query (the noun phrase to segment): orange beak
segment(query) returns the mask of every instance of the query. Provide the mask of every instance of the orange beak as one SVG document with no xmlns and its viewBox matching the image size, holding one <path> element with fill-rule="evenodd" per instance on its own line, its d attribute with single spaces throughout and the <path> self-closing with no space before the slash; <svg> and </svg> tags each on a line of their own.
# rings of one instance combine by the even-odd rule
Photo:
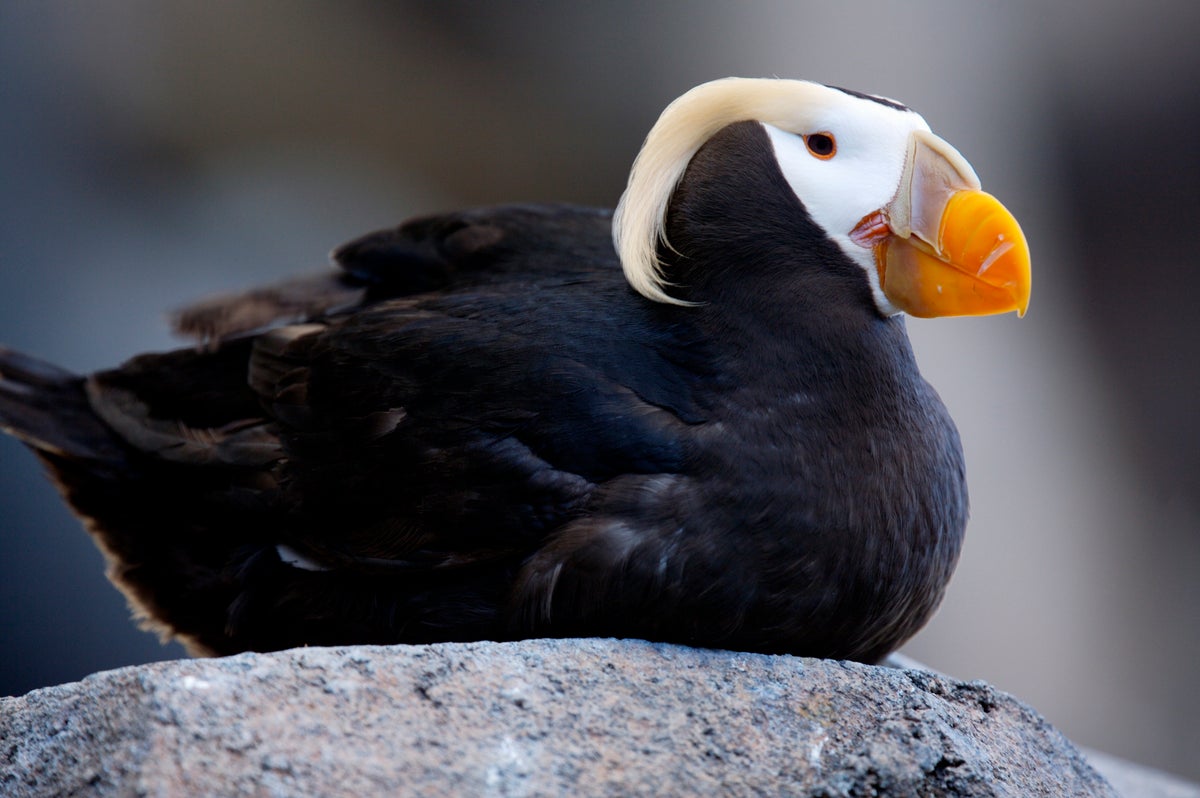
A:
<svg viewBox="0 0 1200 798">
<path fill-rule="evenodd" d="M 917 317 L 997 314 L 1015 310 L 1022 317 L 1029 304 L 1031 278 L 1030 259 L 1027 242 L 1015 218 L 997 199 L 979 190 L 979 181 L 971 167 L 952 146 L 930 133 L 919 131 L 911 136 L 906 165 L 897 194 L 887 206 L 865 217 L 850 234 L 858 244 L 873 248 L 882 292 L 898 309 Z"/>
</svg>

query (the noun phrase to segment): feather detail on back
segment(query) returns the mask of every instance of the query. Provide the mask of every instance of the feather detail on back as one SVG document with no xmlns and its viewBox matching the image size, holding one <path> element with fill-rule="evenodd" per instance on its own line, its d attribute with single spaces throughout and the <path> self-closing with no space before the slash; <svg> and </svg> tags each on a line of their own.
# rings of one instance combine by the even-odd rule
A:
<svg viewBox="0 0 1200 798">
<path fill-rule="evenodd" d="M 173 314 L 172 323 L 176 333 L 209 344 L 228 338 L 282 323 L 301 321 L 331 313 L 360 304 L 365 297 L 366 288 L 349 283 L 342 274 L 331 272 L 291 279 L 238 294 L 216 296 L 192 303 Z"/>
</svg>

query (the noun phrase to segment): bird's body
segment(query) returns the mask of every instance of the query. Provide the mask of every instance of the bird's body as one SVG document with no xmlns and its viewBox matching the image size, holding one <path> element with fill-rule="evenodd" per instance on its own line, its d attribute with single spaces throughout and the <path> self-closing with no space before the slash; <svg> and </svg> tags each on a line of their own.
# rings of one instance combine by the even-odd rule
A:
<svg viewBox="0 0 1200 798">
<path fill-rule="evenodd" d="M 770 127 L 737 115 L 698 140 L 664 199 L 653 274 L 638 270 L 620 235 L 637 204 L 623 203 L 614 251 L 609 212 L 562 206 L 504 206 L 423 219 L 355 241 L 334 254 L 342 272 L 196 306 L 180 315 L 180 329 L 207 340 L 204 347 L 137 358 L 121 368 L 81 379 L 8 351 L 0 355 L 0 422 L 38 452 L 111 560 L 111 575 L 148 619 L 204 654 L 273 649 L 303 644 L 418 642 L 551 636 L 628 636 L 726 648 L 877 660 L 917 631 L 938 605 L 960 550 L 968 510 L 962 453 L 953 422 L 916 367 L 900 315 L 886 312 L 880 280 L 866 276 L 860 259 L 800 197 Z M 874 99 L 843 94 L 847 101 L 912 114 Z"/>
</svg>

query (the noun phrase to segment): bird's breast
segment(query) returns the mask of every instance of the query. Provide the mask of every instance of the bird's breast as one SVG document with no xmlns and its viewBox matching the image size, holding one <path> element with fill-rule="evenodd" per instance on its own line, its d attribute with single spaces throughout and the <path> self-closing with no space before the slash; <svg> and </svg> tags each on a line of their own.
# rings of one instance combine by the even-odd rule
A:
<svg viewBox="0 0 1200 798">
<path fill-rule="evenodd" d="M 818 641 L 854 657 L 890 647 L 917 631 L 938 604 L 958 556 L 966 521 L 967 502 L 961 450 L 951 421 L 935 397 L 922 391 L 877 402 L 854 404 L 820 390 L 792 388 L 778 392 L 772 399 L 733 397 L 701 432 L 692 496 L 696 503 L 683 526 L 708 543 L 696 548 L 753 563 L 751 568 L 737 570 L 738 578 L 754 580 L 758 600 L 748 615 L 761 618 L 748 626 L 767 625 L 784 637 L 794 637 L 799 651 Z"/>
</svg>

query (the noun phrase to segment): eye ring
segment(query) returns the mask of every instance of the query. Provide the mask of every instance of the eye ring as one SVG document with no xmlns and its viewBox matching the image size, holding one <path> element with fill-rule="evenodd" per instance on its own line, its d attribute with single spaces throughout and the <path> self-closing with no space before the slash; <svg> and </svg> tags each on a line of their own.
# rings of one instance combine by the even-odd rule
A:
<svg viewBox="0 0 1200 798">
<path fill-rule="evenodd" d="M 831 133 L 825 132 L 819 132 L 817 133 L 807 134 L 803 136 L 807 148 L 812 155 L 817 158 L 823 160 L 828 160 L 834 157 L 837 151 L 837 146 L 835 138 Z"/>
</svg>

